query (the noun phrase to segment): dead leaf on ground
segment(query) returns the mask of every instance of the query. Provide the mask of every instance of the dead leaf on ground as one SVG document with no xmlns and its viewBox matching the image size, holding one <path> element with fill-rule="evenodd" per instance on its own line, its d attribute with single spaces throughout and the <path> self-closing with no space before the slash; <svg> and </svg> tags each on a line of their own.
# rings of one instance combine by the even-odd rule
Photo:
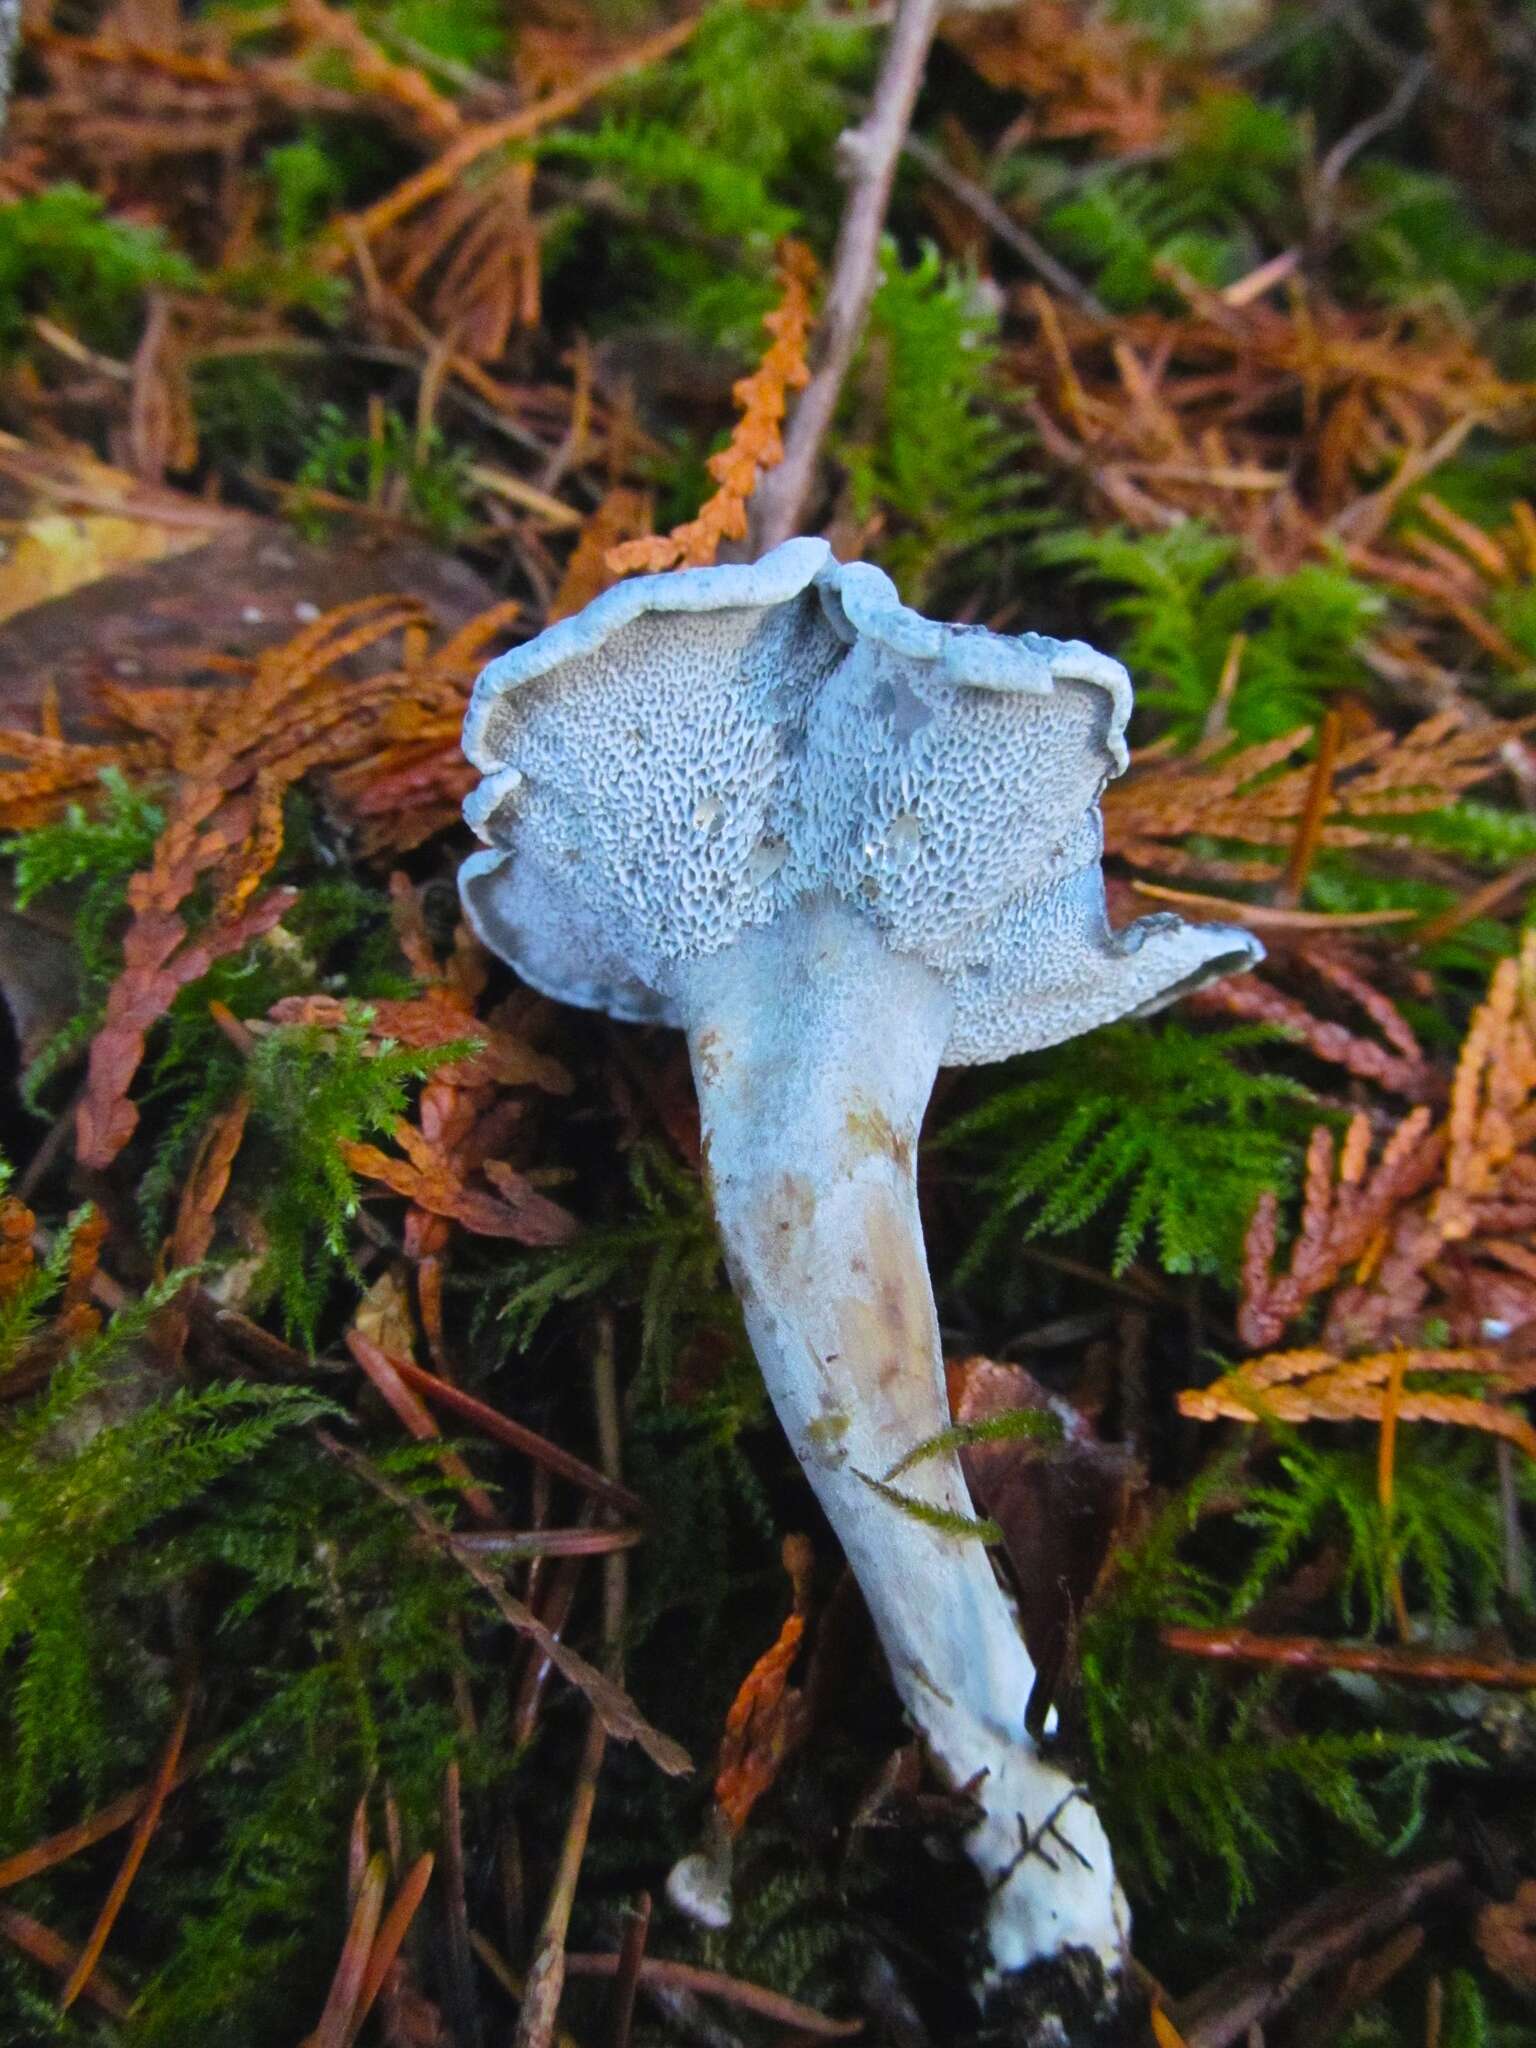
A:
<svg viewBox="0 0 1536 2048">
<path fill-rule="evenodd" d="M 1536 1880 L 1527 1879 L 1519 1886 L 1513 1898 L 1506 1902 L 1493 1901 L 1482 1908 L 1476 1922 L 1476 1940 L 1486 1963 L 1508 1986 L 1536 2001 Z"/>
<path fill-rule="evenodd" d="M 1032 1713 L 1042 1712 L 1066 1672 L 1077 1620 L 1098 1582 L 1144 1481 L 1138 1465 L 1124 1449 L 1098 1441 L 1086 1419 L 1020 1367 L 975 1356 L 948 1366 L 952 1412 L 958 1424 L 976 1424 L 1021 1410 L 1045 1410 L 1064 1423 L 1061 1440 L 1020 1437 L 963 1448 L 960 1461 L 978 1511 L 999 1524 L 1014 1573 L 1014 1590 L 1026 1643 L 1039 1674 Z"/>
<path fill-rule="evenodd" d="M 466 565 L 425 545 L 396 540 L 374 547 L 358 542 L 314 545 L 275 520 L 225 518 L 225 530 L 185 528 L 191 544 L 168 558 L 104 563 L 92 579 L 78 578 L 66 600 L 56 591 L 39 588 L 23 607 L 5 602 L 5 562 L 0 562 L 0 707 L 5 724 L 34 725 L 50 682 L 57 692 L 62 728 L 68 738 L 101 735 L 96 695 L 100 685 L 190 679 L 209 647 L 244 659 L 281 644 L 322 613 L 351 600 L 405 591 L 424 604 L 448 634 L 495 605 L 495 593 Z"/>
<path fill-rule="evenodd" d="M 148 486 L 126 472 L 99 461 L 84 449 L 43 452 L 0 434 L 0 511 L 17 523 L 0 550 L 0 622 L 64 597 L 122 569 L 139 568 L 202 548 L 216 535 L 246 524 L 245 516 L 198 499 Z M 0 681 L 0 702 L 9 699 Z"/>
</svg>

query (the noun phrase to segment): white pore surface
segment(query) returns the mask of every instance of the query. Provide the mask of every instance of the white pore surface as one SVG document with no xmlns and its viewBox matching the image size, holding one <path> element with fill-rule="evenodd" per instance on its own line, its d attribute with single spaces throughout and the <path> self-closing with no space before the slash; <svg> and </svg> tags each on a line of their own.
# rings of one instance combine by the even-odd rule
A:
<svg viewBox="0 0 1536 2048">
<path fill-rule="evenodd" d="M 1023 1724 L 1035 1671 L 981 1541 L 924 1523 L 872 1484 L 949 1423 L 939 1336 L 916 1202 L 914 1162 L 919 1126 L 951 1020 L 952 999 L 937 973 L 887 948 L 868 920 L 830 897 L 677 971 L 676 999 L 689 1031 L 713 1203 L 751 1339 L 777 1412 L 858 1578 L 906 1709 L 953 1786 L 967 1788 L 982 1814 L 966 1845 L 992 1892 L 988 1923 L 993 1971 L 1012 1970 L 1071 1945 L 1091 1948 L 1113 1974 L 1122 1961 L 1128 1920 L 1098 1817 L 1071 1779 L 1039 1755 Z M 895 1482 L 908 1498 L 971 1520 L 975 1514 L 953 1453 L 923 1457 Z"/>
<path fill-rule="evenodd" d="M 486 775 L 465 813 L 492 850 L 464 863 L 460 886 L 479 935 L 542 991 L 625 1019 L 677 1022 L 670 974 L 827 892 L 859 913 L 889 946 L 933 968 L 954 997 L 944 1062 L 973 1063 L 1060 1041 L 1113 1018 L 1155 1007 L 1203 980 L 1253 962 L 1260 950 L 1248 933 L 1157 916 L 1111 935 L 1104 909 L 1098 795 L 1123 764 L 1131 688 L 1121 665 L 1083 645 L 937 624 L 901 606 L 887 577 L 867 565 L 837 565 L 821 541 L 790 541 L 755 564 L 640 578 L 616 588 L 485 670 L 466 721 L 465 750 Z"/>
</svg>

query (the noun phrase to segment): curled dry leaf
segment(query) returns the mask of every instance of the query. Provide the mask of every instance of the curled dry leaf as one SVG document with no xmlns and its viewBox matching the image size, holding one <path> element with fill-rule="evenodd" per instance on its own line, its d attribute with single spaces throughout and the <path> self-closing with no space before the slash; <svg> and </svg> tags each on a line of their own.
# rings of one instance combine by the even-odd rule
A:
<svg viewBox="0 0 1536 2048">
<path fill-rule="evenodd" d="M 526 1179 L 497 1162 L 486 1162 L 486 1174 L 496 1173 L 499 1197 L 466 1185 L 453 1166 L 416 1128 L 401 1120 L 394 1133 L 407 1157 L 398 1159 L 367 1143 L 345 1142 L 339 1147 L 348 1165 L 362 1177 L 375 1180 L 432 1215 L 457 1221 L 473 1234 L 534 1245 L 567 1243 L 578 1228 L 571 1214 L 533 1188 Z"/>
</svg>

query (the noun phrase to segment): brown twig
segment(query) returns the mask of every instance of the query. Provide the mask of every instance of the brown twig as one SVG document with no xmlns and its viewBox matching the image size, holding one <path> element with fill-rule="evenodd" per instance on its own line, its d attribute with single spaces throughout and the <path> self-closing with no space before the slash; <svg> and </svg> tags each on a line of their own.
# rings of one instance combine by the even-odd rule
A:
<svg viewBox="0 0 1536 2048">
<path fill-rule="evenodd" d="M 1476 920 L 1493 912 L 1511 896 L 1522 893 L 1536 883 L 1536 858 L 1517 863 L 1478 888 L 1456 899 L 1443 911 L 1428 920 L 1413 934 L 1409 944 L 1415 952 L 1440 943 Z"/>
<path fill-rule="evenodd" d="M 649 1893 L 642 1893 L 636 1907 L 629 1915 L 621 1944 L 610 2003 L 610 2048 L 630 2048 L 635 2002 L 650 1924 L 652 1901 Z"/>
<path fill-rule="evenodd" d="M 1376 113 L 1360 121 L 1333 145 L 1319 167 L 1316 184 L 1316 235 L 1324 230 L 1331 219 L 1334 192 L 1352 160 L 1405 117 L 1433 71 L 1433 59 L 1425 54 L 1411 64 L 1384 105 Z"/>
<path fill-rule="evenodd" d="M 849 2039 L 863 2031 L 863 2020 L 837 2020 L 775 1992 L 706 1968 L 675 1961 L 646 1957 L 639 1966 L 640 1985 L 684 1989 L 735 2004 L 775 2022 L 821 2039 Z M 578 1953 L 567 1955 L 568 1975 L 600 1977 L 616 1976 L 623 1962 L 620 1954 Z"/>
<path fill-rule="evenodd" d="M 548 1557 L 576 1557 L 605 1556 L 636 1547 L 644 1538 L 644 1531 L 632 1527 L 600 1528 L 572 1528 L 520 1531 L 486 1531 L 466 1532 L 458 1539 L 465 1548 L 477 1554 L 509 1562 Z"/>
<path fill-rule="evenodd" d="M 399 1378 L 429 1401 L 443 1407 L 497 1441 L 524 1454 L 579 1487 L 630 1514 L 644 1514 L 644 1503 L 630 1490 L 536 1432 L 412 1362 L 396 1357 L 392 1362 Z"/>
<path fill-rule="evenodd" d="M 1333 780 L 1343 736 L 1343 720 L 1335 709 L 1325 715 L 1319 734 L 1317 755 L 1283 876 L 1272 895 L 1275 906 L 1292 910 L 1298 908 L 1321 841 L 1333 795 Z"/>
<path fill-rule="evenodd" d="M 443 1893 L 447 1937 L 449 2017 L 455 2039 L 464 2043 L 464 2048 L 477 2048 L 481 2037 L 481 2014 L 475 1986 L 467 1904 L 460 1766 L 455 1759 L 445 1769 L 442 1793 L 442 1837 Z"/>
<path fill-rule="evenodd" d="M 60 2010 L 66 2010 L 87 1987 L 141 1863 L 173 1787 L 192 1712 L 193 1694 L 189 1687 L 134 1828 L 124 1858 L 90 1934 L 60 1995 Z"/>
<path fill-rule="evenodd" d="M 43 1923 L 14 1907 L 0 1905 L 0 1935 L 45 1967 L 62 1975 L 76 1965 L 76 1952 L 72 1945 Z M 97 1967 L 87 1978 L 83 1987 L 84 1993 L 113 2018 L 125 2021 L 130 2011 L 128 1998 L 101 1969 Z"/>
<path fill-rule="evenodd" d="M 1302 931 L 1343 931 L 1412 922 L 1420 914 L 1412 910 L 1390 909 L 1339 914 L 1303 911 L 1275 905 L 1241 902 L 1212 894 L 1147 882 L 1138 877 L 1132 879 L 1131 888 L 1140 896 L 1182 905 L 1194 912 L 1216 913 L 1254 927 Z"/>
<path fill-rule="evenodd" d="M 585 1854 L 607 1738 L 599 1716 L 593 1712 L 581 1756 L 565 1837 L 525 1988 L 513 2048 L 551 2048 L 566 1975 L 565 1948 L 571 1912 Z M 598 1319 L 593 1371 L 595 1406 L 604 1468 L 611 1481 L 618 1482 L 620 1470 L 620 1434 L 613 1325 L 610 1315 Z M 604 1634 L 607 1672 L 616 1681 L 622 1672 L 621 1640 L 627 1593 L 627 1561 L 616 1552 L 604 1564 Z"/>
<path fill-rule="evenodd" d="M 672 1775 L 687 1774 L 693 1766 L 681 1746 L 645 1721 L 623 1690 L 557 1638 L 524 1603 L 514 1598 L 493 1572 L 430 1513 L 421 1502 L 378 1470 L 371 1460 L 318 1427 L 313 1437 L 329 1454 L 412 1519 L 425 1539 L 454 1559 L 494 1603 L 503 1620 L 517 1632 L 531 1638 L 566 1679 L 582 1691 L 614 1738 L 636 1741 L 657 1766 Z"/>
<path fill-rule="evenodd" d="M 1106 310 L 1091 291 L 979 184 L 964 175 L 937 150 L 919 138 L 908 135 L 902 145 L 902 152 L 971 213 L 977 221 L 1016 255 L 1057 293 L 1094 319 L 1107 319 Z"/>
<path fill-rule="evenodd" d="M 351 2019 L 359 2000 L 382 1913 L 388 1873 L 387 1857 L 380 1851 L 369 1860 L 358 1890 L 342 1950 L 319 2022 L 301 2048 L 346 2048 Z"/>
<path fill-rule="evenodd" d="M 832 272 L 822 312 L 820 362 L 794 410 L 785 438 L 783 462 L 764 478 L 755 496 L 754 541 L 759 552 L 771 548 L 800 530 L 813 488 L 817 460 L 863 330 L 877 282 L 880 241 L 895 174 L 941 10 L 939 0 L 901 0 L 890 32 L 868 117 L 840 139 L 840 153 L 851 184 L 835 248 Z"/>
<path fill-rule="evenodd" d="M 566 1831 L 534 1957 L 526 1979 L 513 2048 L 553 2048 L 558 2009 L 566 1976 L 566 1936 L 596 1799 L 597 1783 L 606 1747 L 606 1734 L 596 1714 L 591 1717 L 579 1764 Z"/>
<path fill-rule="evenodd" d="M 1342 1962 L 1407 1919 L 1429 1900 L 1452 1887 L 1464 1874 L 1459 1859 L 1445 1858 L 1382 1881 L 1360 1881 L 1334 1889 L 1277 1928 L 1247 1960 L 1218 1976 L 1175 2008 L 1175 2018 L 1188 2048 L 1229 2048 L 1285 2009 L 1304 1988 L 1325 1969 Z"/>
<path fill-rule="evenodd" d="M 1307 1636 L 1268 1636 L 1241 1628 L 1215 1629 L 1169 1626 L 1160 1631 L 1164 1646 L 1178 1653 L 1245 1665 L 1276 1666 L 1316 1673 L 1340 1670 L 1364 1673 L 1391 1680 L 1445 1686 L 1469 1683 L 1502 1690 L 1536 1689 L 1536 1663 L 1487 1660 L 1396 1645 L 1349 1645 Z"/>
<path fill-rule="evenodd" d="M 127 1825 L 139 1815 L 154 1792 L 157 1780 L 152 1780 L 120 1796 L 84 1820 L 39 1841 L 0 1862 L 0 1890 L 9 1889 L 78 1854 Z M 200 1769 L 212 1751 L 205 1746 L 184 1757 L 178 1764 L 169 1790 L 176 1790 Z"/>
<path fill-rule="evenodd" d="M 429 1853 L 420 1857 L 408 1873 L 380 1926 L 368 1956 L 366 1967 L 345 2037 L 350 2048 L 385 1984 L 424 1896 L 434 1870 L 434 1857 Z"/>
</svg>

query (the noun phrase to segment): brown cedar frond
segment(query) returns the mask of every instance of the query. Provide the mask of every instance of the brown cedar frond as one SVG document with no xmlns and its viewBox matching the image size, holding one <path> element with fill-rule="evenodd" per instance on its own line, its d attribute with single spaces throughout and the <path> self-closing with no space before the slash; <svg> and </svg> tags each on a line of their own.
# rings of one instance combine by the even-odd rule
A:
<svg viewBox="0 0 1536 2048">
<path fill-rule="evenodd" d="M 505 165 L 489 178 L 450 188 L 418 219 L 380 239 L 379 268 L 400 300 L 417 306 L 431 331 L 454 336 L 455 351 L 477 363 L 494 363 L 501 358 L 515 329 L 534 329 L 540 321 L 541 267 L 540 243 L 532 208 L 533 161 L 526 159 Z"/>
<path fill-rule="evenodd" d="M 468 694 L 487 644 L 521 613 L 516 601 L 494 607 L 428 653 L 406 645 L 400 657 L 360 677 L 337 675 L 358 656 L 375 662 L 384 643 L 400 632 L 419 639 L 428 615 L 410 599 L 374 598 L 329 613 L 253 664 L 205 655 L 201 667 L 238 675 L 238 687 L 109 684 L 98 693 L 105 709 L 141 737 L 91 745 L 22 730 L 0 728 L 0 769 L 0 830 L 25 830 L 61 816 L 69 803 L 97 795 L 103 768 L 116 768 L 137 785 L 180 777 L 159 855 L 163 888 L 173 847 L 179 860 L 192 859 L 196 828 L 221 835 L 223 847 L 203 843 L 183 884 L 225 860 L 217 879 L 225 914 L 245 905 L 279 853 L 283 791 L 309 772 L 324 773 L 328 797 L 358 825 L 364 854 L 406 851 L 453 821 L 473 775 L 457 744 Z"/>
<path fill-rule="evenodd" d="M 946 18 L 941 34 L 994 89 L 1021 94 L 1032 112 L 1017 128 L 1023 139 L 1092 139 L 1099 152 L 1113 156 L 1155 148 L 1167 139 L 1172 102 L 1191 88 L 1191 68 L 1161 51 L 1146 30 L 1063 0 L 1037 0 L 1028 9 L 958 10 Z"/>
<path fill-rule="evenodd" d="M 460 133 L 464 122 L 456 106 L 435 89 L 422 70 L 390 60 L 354 18 L 320 0 L 287 0 L 290 21 L 304 46 L 336 50 L 344 56 L 358 84 L 370 94 L 370 112 L 391 104 L 403 107 L 423 136 L 438 142 L 450 140 Z"/>
<path fill-rule="evenodd" d="M 533 1049 L 498 1013 L 483 1019 L 475 1007 L 485 983 L 484 955 L 462 926 L 450 958 L 440 964 L 430 942 L 415 888 L 398 872 L 390 881 L 400 945 L 423 987 L 416 996 L 372 1004 L 371 1042 L 434 1048 L 474 1040 L 474 1049 L 436 1069 L 421 1091 L 416 1125 L 401 1119 L 395 1128 L 397 1155 L 363 1142 L 339 1147 L 351 1170 L 408 1200 L 403 1247 L 416 1272 L 419 1309 L 434 1359 L 441 1365 L 445 1351 L 441 1318 L 443 1264 L 453 1223 L 475 1235 L 546 1246 L 570 1240 L 576 1220 L 502 1156 L 521 1119 L 522 1105 L 503 1091 L 530 1084 L 548 1093 L 568 1094 L 573 1082 L 561 1063 Z M 281 1000 L 271 1012 L 271 1023 L 302 1023 L 333 1029 L 347 1017 L 346 1006 L 331 996 L 320 994 Z"/>
<path fill-rule="evenodd" d="M 1249 295 L 1242 282 L 1218 294 L 1163 266 L 1190 310 L 1174 315 L 1151 311 L 1099 321 L 1033 287 L 1037 333 L 1016 359 L 1021 378 L 1037 393 L 1031 407 L 1044 449 L 1116 516 L 1139 530 L 1156 531 L 1196 516 L 1241 539 L 1252 567 L 1284 575 L 1310 556 L 1375 545 L 1404 496 L 1453 455 L 1478 424 L 1529 409 L 1536 391 L 1501 377 L 1468 336 L 1431 309 L 1347 310 L 1289 276 L 1283 302 L 1269 282 Z M 1302 430 L 1279 435 L 1267 422 L 1300 408 Z"/>
<path fill-rule="evenodd" d="M 651 517 L 649 494 L 619 484 L 609 490 L 584 522 L 547 616 L 551 622 L 578 612 L 614 580 L 611 557 L 621 543 L 648 535 Z"/>
<path fill-rule="evenodd" d="M 1452 1090 L 1444 1182 L 1434 1204 L 1434 1218 L 1447 1242 L 1465 1239 L 1477 1232 L 1480 1206 L 1504 1192 L 1506 1170 L 1536 1135 L 1536 1019 L 1536 932 L 1527 934 L 1520 956 L 1502 961 L 1495 971 L 1487 998 L 1475 1015 L 1463 1046 Z"/>
<path fill-rule="evenodd" d="M 1276 1273 L 1273 1262 L 1278 1240 L 1278 1200 L 1273 1194 L 1263 1195 L 1248 1230 L 1238 1325 L 1244 1343 L 1255 1349 L 1273 1345 L 1312 1299 L 1332 1288 L 1348 1268 L 1364 1259 L 1401 1206 L 1431 1183 L 1444 1145 L 1426 1109 L 1418 1108 L 1396 1126 L 1372 1168 L 1370 1120 L 1359 1114 L 1352 1119 L 1340 1151 L 1326 1125 L 1314 1130 L 1307 1153 L 1302 1214 L 1285 1273 Z"/>
<path fill-rule="evenodd" d="M 30 1386 L 38 1373 L 47 1369 L 73 1346 L 95 1334 L 102 1318 L 91 1297 L 106 1227 L 104 1215 L 92 1207 L 76 1218 L 62 1292 L 47 1322 L 25 1339 L 9 1371 L 8 1387 L 14 1392 Z M 36 1272 L 36 1217 L 27 1204 L 15 1196 L 0 1197 L 0 1307 L 11 1300 Z"/>
<path fill-rule="evenodd" d="M 1308 970 L 1360 1008 L 1381 1035 L 1378 1040 L 1331 1018 L 1321 1017 L 1303 1001 L 1262 974 L 1229 979 L 1186 999 L 1191 1010 L 1275 1025 L 1304 1045 L 1315 1057 L 1399 1095 L 1418 1100 L 1434 1089 L 1436 1079 L 1409 1024 L 1392 1000 L 1333 949 L 1321 945 L 1293 947 L 1285 965 Z"/>
<path fill-rule="evenodd" d="M 775 467 L 784 457 L 781 430 L 789 392 L 809 382 L 806 347 L 813 320 L 810 295 L 819 271 L 814 258 L 803 244 L 788 239 L 781 245 L 776 271 L 783 291 L 778 305 L 763 320 L 773 341 L 756 370 L 733 387 L 733 397 L 742 412 L 727 447 L 711 457 L 707 466 L 718 487 L 695 518 L 680 525 L 670 534 L 629 541 L 607 551 L 607 565 L 615 575 L 713 563 L 721 541 L 746 537 L 747 503 L 763 470 Z"/>
<path fill-rule="evenodd" d="M 33 1272 L 35 1264 L 33 1234 L 36 1228 L 36 1217 L 27 1204 L 13 1195 L 0 1196 L 0 1305 L 11 1299 Z"/>
<path fill-rule="evenodd" d="M 454 821 L 474 775 L 458 744 L 469 691 L 490 641 L 521 615 L 522 605 L 511 599 L 472 620 L 425 658 L 403 663 L 378 680 L 367 707 L 370 716 L 352 735 L 348 747 L 327 764 L 327 792 L 360 827 L 360 850 L 367 856 L 408 851 Z"/>
<path fill-rule="evenodd" d="M 1184 1390 L 1178 1397 L 1179 1412 L 1196 1420 L 1232 1419 L 1249 1423 L 1269 1418 L 1286 1423 L 1384 1421 L 1390 1399 L 1398 1419 L 1472 1428 L 1508 1439 L 1536 1459 L 1536 1428 L 1519 1412 L 1490 1400 L 1418 1385 L 1397 1387 L 1401 1376 L 1478 1375 L 1494 1393 L 1525 1392 L 1536 1386 L 1536 1362 L 1506 1363 L 1495 1348 L 1391 1351 L 1345 1360 L 1322 1348 L 1275 1353 L 1248 1362 L 1205 1388 Z"/>
<path fill-rule="evenodd" d="M 1526 1306 L 1534 1297 L 1536 1270 L 1526 1270 L 1518 1237 L 1536 1227 L 1536 1037 L 1533 1033 L 1536 934 L 1529 934 L 1518 958 L 1501 961 L 1463 1041 L 1447 1115 L 1434 1124 L 1429 1109 L 1417 1108 L 1392 1130 L 1372 1168 L 1370 1123 L 1362 1114 L 1352 1119 L 1340 1154 L 1326 1126 L 1315 1131 L 1309 1147 L 1302 1212 L 1286 1271 L 1275 1270 L 1279 1207 L 1273 1195 L 1262 1198 L 1248 1231 L 1238 1325 L 1244 1343 L 1257 1350 L 1273 1346 L 1312 1300 L 1329 1295 L 1322 1340 L 1342 1352 L 1369 1346 L 1422 1313 L 1433 1288 L 1454 1327 L 1468 1329 L 1526 1319 L 1505 1313 L 1510 1299 Z"/>
<path fill-rule="evenodd" d="M 1196 835 L 1258 848 L 1290 846 L 1313 788 L 1313 768 L 1296 760 L 1314 733 L 1304 726 L 1285 736 L 1214 756 L 1200 753 L 1137 762 L 1130 775 L 1103 792 L 1106 850 L 1141 868 L 1234 881 L 1272 879 L 1279 863 L 1245 856 L 1198 856 L 1179 842 Z M 1330 848 L 1386 847 L 1401 842 L 1366 821 L 1441 810 L 1449 799 L 1502 771 L 1504 750 L 1522 729 L 1513 722 L 1464 723 L 1450 711 L 1420 722 L 1401 736 L 1375 729 L 1340 745 L 1334 765 L 1331 812 L 1318 831 L 1318 844 Z"/>
<path fill-rule="evenodd" d="M 424 738 L 430 736 L 429 760 L 455 742 L 469 679 L 484 640 L 508 618 L 506 607 L 487 615 L 431 656 L 414 655 L 428 616 L 412 600 L 385 596 L 341 606 L 257 660 L 241 688 L 209 693 L 206 715 L 171 730 L 163 743 L 162 766 L 176 777 L 151 864 L 127 885 L 132 920 L 124 939 L 124 969 L 107 996 L 105 1020 L 92 1045 L 86 1091 L 78 1113 L 79 1157 L 99 1167 L 110 1163 L 135 1128 L 138 1114 L 127 1097 L 150 1029 L 184 985 L 273 928 L 292 900 L 290 891 L 258 895 L 282 849 L 282 797 L 291 786 L 313 770 L 353 771 L 353 786 L 365 793 L 387 777 L 395 798 L 419 799 L 420 788 L 401 791 L 402 771 L 421 773 Z M 356 678 L 346 673 L 358 656 L 372 656 L 395 635 L 405 635 L 402 661 Z M 194 931 L 181 908 L 206 877 L 214 890 L 216 908 Z M 407 764 L 388 742 L 408 739 Z M 434 765 L 430 779 L 436 792 L 442 771 Z"/>
</svg>

